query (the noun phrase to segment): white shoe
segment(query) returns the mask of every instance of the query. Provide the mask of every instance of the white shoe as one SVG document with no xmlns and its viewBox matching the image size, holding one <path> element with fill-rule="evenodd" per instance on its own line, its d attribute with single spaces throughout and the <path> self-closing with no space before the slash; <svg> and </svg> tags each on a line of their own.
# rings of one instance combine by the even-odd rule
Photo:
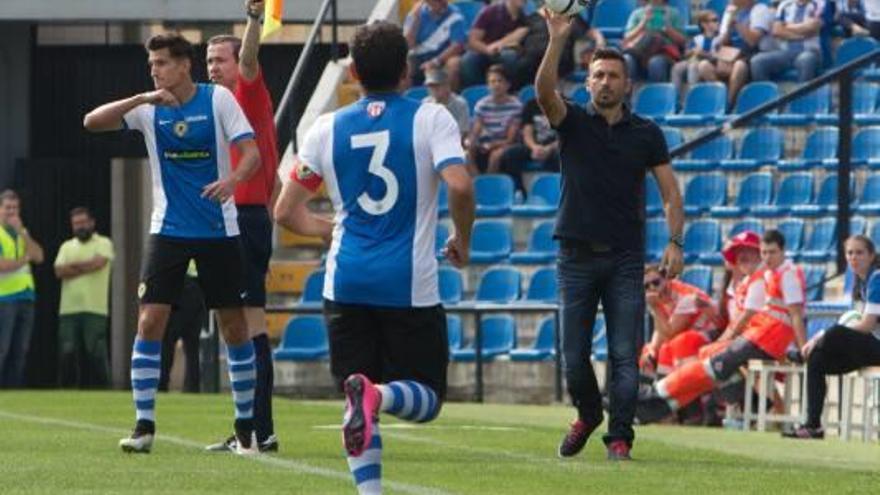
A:
<svg viewBox="0 0 880 495">
<path fill-rule="evenodd" d="M 255 432 L 251 432 L 250 445 L 248 448 L 244 447 L 242 441 L 236 441 L 235 444 L 234 451 L 237 455 L 248 456 L 260 455 L 259 446 Z"/>
<path fill-rule="evenodd" d="M 130 437 L 121 439 L 119 445 L 123 452 L 130 453 L 149 453 L 151 449 L 154 438 L 154 434 L 134 432 Z"/>
</svg>

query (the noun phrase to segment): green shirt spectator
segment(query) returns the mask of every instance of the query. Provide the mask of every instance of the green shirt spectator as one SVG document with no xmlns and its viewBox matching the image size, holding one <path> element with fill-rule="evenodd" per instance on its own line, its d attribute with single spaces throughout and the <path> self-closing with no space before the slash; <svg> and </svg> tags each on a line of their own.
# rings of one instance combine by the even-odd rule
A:
<svg viewBox="0 0 880 495">
<path fill-rule="evenodd" d="M 111 240 L 95 232 L 91 238 L 84 242 L 77 238 L 69 239 L 61 245 L 54 266 L 70 266 L 79 267 L 82 272 L 78 275 L 62 279 L 61 298 L 59 310 L 60 315 L 79 313 L 90 313 L 104 316 L 108 315 L 108 301 L 110 274 L 110 263 L 114 257 L 113 245 Z"/>
</svg>

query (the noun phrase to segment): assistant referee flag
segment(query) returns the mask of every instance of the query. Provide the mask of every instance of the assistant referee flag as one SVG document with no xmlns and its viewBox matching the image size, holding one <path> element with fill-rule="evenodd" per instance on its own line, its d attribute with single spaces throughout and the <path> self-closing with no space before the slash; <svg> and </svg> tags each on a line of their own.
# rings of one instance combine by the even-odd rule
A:
<svg viewBox="0 0 880 495">
<path fill-rule="evenodd" d="M 282 24 L 283 0 L 266 0 L 265 7 L 264 21 L 261 36 L 261 41 L 265 41 L 266 38 L 281 28 Z"/>
</svg>

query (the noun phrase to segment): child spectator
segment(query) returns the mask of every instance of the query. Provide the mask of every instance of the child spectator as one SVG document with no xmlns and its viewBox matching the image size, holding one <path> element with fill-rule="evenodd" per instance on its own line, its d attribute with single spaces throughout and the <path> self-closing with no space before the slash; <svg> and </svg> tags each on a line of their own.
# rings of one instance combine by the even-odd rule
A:
<svg viewBox="0 0 880 495">
<path fill-rule="evenodd" d="M 699 63 L 703 60 L 713 60 L 717 46 L 717 37 L 719 30 L 719 17 L 716 12 L 707 9 L 699 12 L 697 16 L 698 23 L 701 33 L 695 36 L 691 41 L 684 59 L 676 63 L 671 70 L 671 80 L 675 85 L 679 96 L 683 99 L 686 92 L 686 85 L 692 85 L 699 82 Z"/>
<path fill-rule="evenodd" d="M 522 104 L 518 98 L 509 94 L 510 83 L 502 65 L 496 64 L 488 68 L 486 77 L 490 93 L 476 104 L 474 121 L 469 135 L 465 143 L 468 150 L 468 167 L 472 175 L 483 173 L 499 173 L 501 155 L 518 139 Z"/>
</svg>

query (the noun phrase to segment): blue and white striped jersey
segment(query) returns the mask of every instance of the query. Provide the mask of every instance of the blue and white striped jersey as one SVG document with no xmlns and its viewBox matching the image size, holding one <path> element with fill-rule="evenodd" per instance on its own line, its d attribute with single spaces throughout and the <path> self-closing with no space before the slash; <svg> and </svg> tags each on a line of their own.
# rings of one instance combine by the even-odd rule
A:
<svg viewBox="0 0 880 495">
<path fill-rule="evenodd" d="M 194 97 L 180 107 L 160 106 L 145 104 L 134 108 L 124 116 L 125 128 L 139 130 L 144 136 L 151 167 L 153 208 L 150 233 L 179 238 L 220 238 L 238 236 L 237 213 L 232 197 L 222 204 L 202 197 L 203 187 L 231 173 L 229 150 L 231 143 L 254 136 L 252 129 L 231 92 L 224 87 L 199 83 Z"/>
<path fill-rule="evenodd" d="M 341 303 L 388 307 L 425 307 L 439 304 L 435 242 L 439 172 L 447 166 L 465 163 L 459 129 L 452 115 L 440 104 L 422 103 L 394 94 L 370 94 L 355 103 L 319 118 L 306 135 L 298 158 L 301 165 L 323 179 L 336 212 L 333 236 L 326 264 L 324 298 Z"/>
</svg>

